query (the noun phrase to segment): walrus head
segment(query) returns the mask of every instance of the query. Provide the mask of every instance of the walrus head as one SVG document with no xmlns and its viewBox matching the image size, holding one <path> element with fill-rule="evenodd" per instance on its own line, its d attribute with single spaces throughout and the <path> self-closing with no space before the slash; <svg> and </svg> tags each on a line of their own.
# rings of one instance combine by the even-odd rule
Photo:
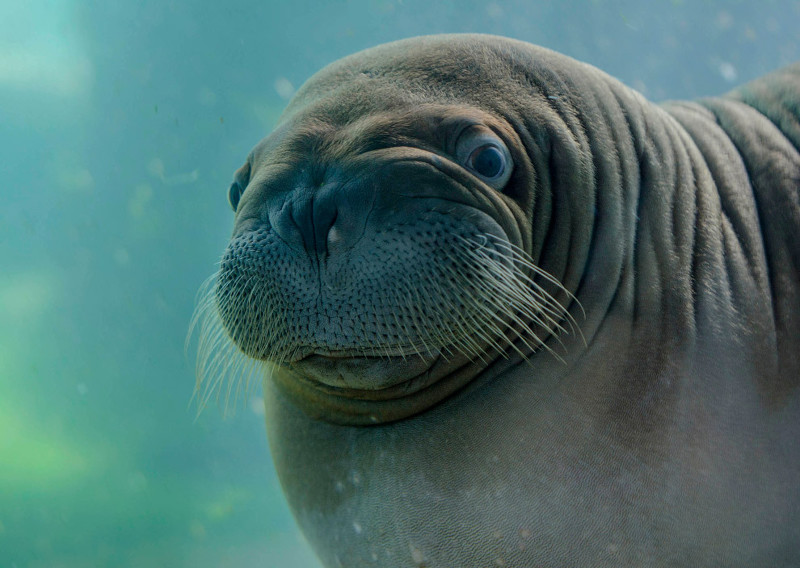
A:
<svg viewBox="0 0 800 568">
<path fill-rule="evenodd" d="M 450 43 L 434 37 L 381 46 L 336 62 L 312 77 L 291 101 L 274 132 L 259 143 L 236 174 L 228 195 L 236 215 L 233 235 L 199 312 L 203 322 L 198 375 L 207 397 L 250 362 L 271 364 L 274 381 L 311 416 L 347 424 L 383 423 L 416 414 L 460 389 L 496 359 L 509 356 L 524 359 L 543 349 L 559 357 L 559 336 L 574 328 L 576 262 L 586 258 L 587 239 L 574 239 L 593 213 L 591 160 L 575 159 L 583 151 L 569 133 L 570 102 L 562 89 L 554 93 L 531 82 L 529 61 L 514 62 L 514 44 Z"/>
</svg>

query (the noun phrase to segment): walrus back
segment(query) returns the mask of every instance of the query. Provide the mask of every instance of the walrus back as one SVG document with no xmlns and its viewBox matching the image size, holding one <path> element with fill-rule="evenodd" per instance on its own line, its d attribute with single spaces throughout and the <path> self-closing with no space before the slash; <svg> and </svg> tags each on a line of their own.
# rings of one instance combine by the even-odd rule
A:
<svg viewBox="0 0 800 568">
<path fill-rule="evenodd" d="M 761 385 L 774 401 L 785 401 L 800 385 L 800 352 L 795 341 L 800 333 L 800 63 L 795 63 L 744 85 L 723 96 L 704 99 L 689 103 L 666 103 L 666 108 L 694 140 L 711 175 L 715 192 L 720 196 L 721 222 L 727 225 L 729 238 L 743 253 L 740 258 L 728 254 L 732 274 L 747 275 L 755 281 L 763 281 L 763 311 L 771 311 L 771 328 L 767 334 L 774 337 L 777 370 L 767 384 Z M 739 304 L 754 303 L 754 296 L 740 293 Z"/>
<path fill-rule="evenodd" d="M 713 113 L 738 149 L 746 166 L 759 214 L 759 222 L 767 259 L 782 381 L 781 391 L 794 390 L 800 383 L 800 352 L 796 340 L 800 331 L 800 61 L 746 84 L 723 97 L 709 100 L 704 103 Z"/>
<path fill-rule="evenodd" d="M 792 144 L 796 151 L 800 152 L 800 61 L 744 85 L 728 94 L 726 98 L 738 101 L 754 108 L 771 121 Z"/>
<path fill-rule="evenodd" d="M 791 379 L 792 386 L 800 385 L 800 348 L 791 338 L 796 338 L 800 332 L 800 61 L 750 83 L 731 93 L 729 97 L 752 107 L 766 117 L 793 147 L 776 141 L 772 150 L 773 156 L 769 161 L 782 175 L 780 179 L 771 179 L 767 172 L 758 172 L 759 191 L 765 194 L 765 219 L 762 227 L 775 255 L 772 259 L 772 267 L 776 317 L 779 325 L 779 345 L 786 377 Z"/>
</svg>

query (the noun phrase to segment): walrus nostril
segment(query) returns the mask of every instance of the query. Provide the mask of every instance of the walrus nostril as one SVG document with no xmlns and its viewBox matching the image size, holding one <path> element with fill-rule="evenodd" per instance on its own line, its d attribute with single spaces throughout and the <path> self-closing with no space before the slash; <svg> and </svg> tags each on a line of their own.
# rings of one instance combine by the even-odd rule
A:
<svg viewBox="0 0 800 568">
<path fill-rule="evenodd" d="M 327 255 L 330 251 L 328 246 L 329 236 L 335 238 L 335 233 L 331 235 L 334 224 L 338 216 L 337 200 L 331 195 L 326 198 L 319 198 L 312 201 L 312 217 L 314 230 L 315 244 L 316 252 Z"/>
<path fill-rule="evenodd" d="M 326 195 L 308 194 L 298 199 L 290 208 L 291 219 L 301 236 L 304 248 L 308 254 L 327 255 L 329 251 L 328 244 L 337 242 L 341 237 L 336 231 L 332 232 L 333 226 L 338 216 L 338 206 L 336 197 L 329 193 Z"/>
</svg>

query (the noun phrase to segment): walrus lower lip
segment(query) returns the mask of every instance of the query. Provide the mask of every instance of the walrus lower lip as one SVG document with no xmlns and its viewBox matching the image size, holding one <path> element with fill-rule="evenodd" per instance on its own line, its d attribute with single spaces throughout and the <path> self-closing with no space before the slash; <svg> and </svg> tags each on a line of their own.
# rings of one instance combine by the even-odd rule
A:
<svg viewBox="0 0 800 568">
<path fill-rule="evenodd" d="M 367 356 L 341 351 L 316 351 L 311 354 L 290 364 L 295 371 L 312 380 L 331 387 L 352 389 L 377 390 L 390 387 L 413 379 L 426 372 L 437 359 L 439 354 L 430 354 Z"/>
<path fill-rule="evenodd" d="M 375 349 L 366 353 L 364 350 L 329 350 L 317 348 L 299 359 L 304 359 L 310 357 L 321 357 L 331 359 L 368 359 L 405 358 L 414 356 L 421 357 L 420 353 L 411 349 L 401 350 L 390 350 L 382 351 Z M 429 356 L 435 356 L 436 354 L 430 352 Z"/>
</svg>

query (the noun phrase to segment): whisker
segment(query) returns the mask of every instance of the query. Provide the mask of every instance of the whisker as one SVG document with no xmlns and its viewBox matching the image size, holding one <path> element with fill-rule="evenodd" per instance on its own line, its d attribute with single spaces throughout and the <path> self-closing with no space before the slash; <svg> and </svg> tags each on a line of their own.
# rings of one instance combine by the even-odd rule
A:
<svg viewBox="0 0 800 568">
<path fill-rule="evenodd" d="M 343 314 L 338 324 L 348 349 L 354 353 L 381 359 L 440 356 L 447 360 L 460 356 L 487 365 L 494 356 L 508 357 L 515 352 L 527 362 L 533 353 L 545 350 L 562 363 L 567 349 L 563 337 L 575 333 L 585 340 L 572 308 L 586 315 L 581 303 L 558 279 L 536 265 L 522 249 L 500 237 L 489 234 L 466 237 L 452 233 L 435 252 L 433 259 L 385 284 L 382 294 L 371 305 Z M 291 320 L 295 308 L 278 288 L 270 286 L 259 266 L 231 265 L 227 256 L 218 270 L 200 285 L 184 348 L 196 340 L 196 383 L 192 398 L 199 415 L 213 398 L 225 413 L 248 400 L 259 381 L 309 348 L 307 344 L 299 344 L 298 332 Z"/>
</svg>

